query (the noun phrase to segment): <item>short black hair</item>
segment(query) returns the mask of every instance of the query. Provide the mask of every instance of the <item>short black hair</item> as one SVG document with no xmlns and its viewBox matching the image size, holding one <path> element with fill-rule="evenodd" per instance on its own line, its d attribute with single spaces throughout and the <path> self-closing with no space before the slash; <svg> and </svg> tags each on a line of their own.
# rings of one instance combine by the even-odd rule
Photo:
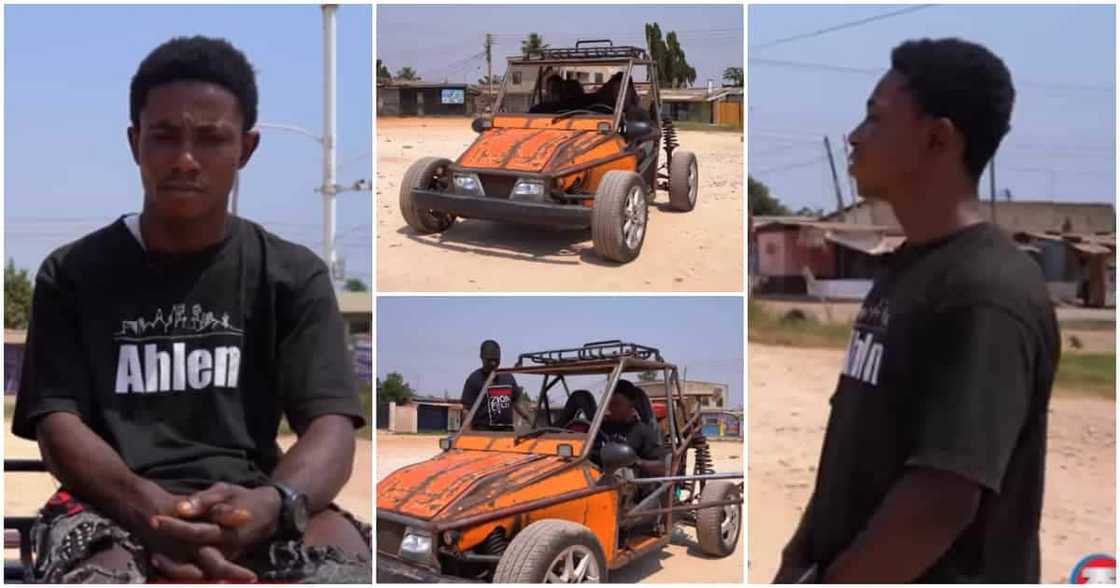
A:
<svg viewBox="0 0 1120 588">
<path fill-rule="evenodd" d="M 633 404 L 637 404 L 640 397 L 640 391 L 638 387 L 630 381 L 620 378 L 616 385 L 614 392 L 628 399 Z"/>
<path fill-rule="evenodd" d="M 500 346 L 495 340 L 484 340 L 480 347 L 480 357 L 484 359 L 492 357 L 500 357 Z"/>
<path fill-rule="evenodd" d="M 981 45 L 955 38 L 909 40 L 894 48 L 891 54 L 891 67 L 906 79 L 908 89 L 925 112 L 933 116 L 949 118 L 965 137 L 965 166 L 970 175 L 977 181 L 1010 127 L 1010 120 L 1015 94 L 1009 70 L 1001 59 Z"/>
<path fill-rule="evenodd" d="M 174 38 L 160 45 L 145 57 L 131 81 L 130 90 L 130 121 L 138 129 L 140 113 L 152 88 L 175 81 L 192 80 L 213 83 L 227 89 L 237 98 L 243 119 L 243 132 L 252 129 L 257 119 L 258 94 L 254 70 L 245 55 L 224 39 L 195 36 Z"/>
</svg>

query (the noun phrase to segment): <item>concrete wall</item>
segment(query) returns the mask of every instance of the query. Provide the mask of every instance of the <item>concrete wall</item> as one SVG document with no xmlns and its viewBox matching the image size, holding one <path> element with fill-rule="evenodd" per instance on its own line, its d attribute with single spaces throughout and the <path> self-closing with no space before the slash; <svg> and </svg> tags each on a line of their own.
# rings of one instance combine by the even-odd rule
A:
<svg viewBox="0 0 1120 588">
<path fill-rule="evenodd" d="M 389 431 L 399 433 L 416 433 L 417 429 L 416 406 L 411 404 L 403 405 L 399 405 L 395 402 L 391 402 L 389 408 Z"/>
<path fill-rule="evenodd" d="M 835 272 L 834 246 L 822 240 L 819 246 L 806 234 L 801 233 L 805 229 L 790 227 L 786 229 L 762 231 L 756 233 L 758 256 L 758 275 L 769 277 L 784 276 L 802 276 L 804 266 L 808 267 L 815 277 L 832 278 Z"/>
<path fill-rule="evenodd" d="M 833 300 L 849 300 L 862 301 L 870 291 L 872 284 L 872 280 L 855 280 L 836 279 L 834 280 L 814 280 L 807 285 L 808 295 L 814 297 L 822 297 Z"/>
</svg>

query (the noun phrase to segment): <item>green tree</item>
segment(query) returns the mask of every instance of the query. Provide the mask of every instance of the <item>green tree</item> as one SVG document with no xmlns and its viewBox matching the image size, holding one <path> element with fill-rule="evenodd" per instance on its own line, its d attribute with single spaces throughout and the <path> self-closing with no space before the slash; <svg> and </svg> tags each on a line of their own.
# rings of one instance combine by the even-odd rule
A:
<svg viewBox="0 0 1120 588">
<path fill-rule="evenodd" d="M 645 34 L 647 45 L 651 60 L 655 63 L 655 67 L 658 79 L 661 84 L 665 85 L 669 84 L 670 73 L 668 67 L 668 63 L 665 58 L 667 54 L 667 49 L 658 23 L 647 23 L 645 26 Z"/>
<path fill-rule="evenodd" d="M 657 23 L 647 24 L 645 26 L 645 35 L 648 49 L 651 59 L 655 63 L 658 77 L 662 86 L 667 87 L 688 87 L 696 80 L 696 71 L 687 61 L 684 51 L 675 32 L 669 32 L 662 40 L 662 31 Z"/>
<path fill-rule="evenodd" d="M 669 81 L 672 87 L 682 88 L 691 86 L 696 78 L 696 71 L 687 61 L 684 50 L 680 45 L 677 36 L 675 32 L 669 32 L 666 36 L 667 57 L 669 65 L 670 76 Z"/>
<path fill-rule="evenodd" d="M 761 182 L 748 175 L 748 210 L 751 215 L 766 216 L 785 216 L 790 215 L 790 210 L 775 198 L 771 196 L 769 188 Z"/>
<path fill-rule="evenodd" d="M 368 286 L 360 278 L 348 278 L 344 285 L 344 290 L 350 292 L 368 292 L 369 290 Z"/>
<path fill-rule="evenodd" d="M 28 276 L 27 270 L 17 270 L 13 261 L 10 257 L 5 267 L 4 284 L 4 328 L 21 329 L 26 329 L 29 323 L 32 294 L 32 283 Z"/>
<path fill-rule="evenodd" d="M 421 78 L 411 66 L 405 66 L 397 70 L 396 79 L 404 81 L 420 81 Z"/>
<path fill-rule="evenodd" d="M 521 44 L 521 50 L 522 54 L 527 54 L 531 52 L 538 52 L 549 48 L 550 44 L 544 43 L 543 37 L 537 33 L 530 33 Z"/>
<path fill-rule="evenodd" d="M 744 83 L 743 71 L 742 68 L 736 67 L 727 67 L 722 76 L 722 80 L 727 80 L 733 87 L 743 87 Z"/>
<path fill-rule="evenodd" d="M 638 379 L 641 382 L 647 382 L 656 381 L 658 376 L 657 372 L 650 370 L 639 372 Z"/>
<path fill-rule="evenodd" d="M 392 79 L 392 74 L 388 67 L 383 63 L 381 59 L 376 59 L 377 77 L 377 81 L 388 81 Z"/>
<path fill-rule="evenodd" d="M 378 402 L 385 403 L 394 402 L 398 404 L 406 404 L 415 396 L 415 392 L 407 382 L 405 382 L 403 376 L 397 372 L 389 372 L 384 381 L 378 378 L 376 382 Z"/>
</svg>

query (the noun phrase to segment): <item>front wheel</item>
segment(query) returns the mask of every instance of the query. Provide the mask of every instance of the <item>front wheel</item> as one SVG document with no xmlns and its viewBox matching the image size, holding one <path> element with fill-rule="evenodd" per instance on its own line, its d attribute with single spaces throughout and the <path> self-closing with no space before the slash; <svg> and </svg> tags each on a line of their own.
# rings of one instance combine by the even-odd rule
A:
<svg viewBox="0 0 1120 588">
<path fill-rule="evenodd" d="M 408 225 L 420 234 L 430 234 L 446 231 L 454 222 L 456 217 L 452 214 L 420 209 L 413 197 L 413 189 L 447 189 L 447 168 L 451 163 L 449 159 L 430 157 L 425 157 L 413 163 L 406 172 L 400 187 L 399 205 L 402 215 Z"/>
<path fill-rule="evenodd" d="M 697 511 L 696 520 L 697 535 L 701 550 L 705 553 L 717 557 L 725 557 L 734 552 L 741 531 L 741 503 L 704 508 Z M 700 502 L 720 502 L 742 497 L 736 484 L 726 481 L 710 481 L 705 486 L 700 496 Z"/>
<path fill-rule="evenodd" d="M 698 164 L 694 154 L 687 151 L 675 150 L 672 155 L 670 162 L 669 194 L 671 207 L 675 210 L 684 212 L 691 211 L 696 205 L 698 193 Z"/>
<path fill-rule="evenodd" d="M 644 185 L 639 175 L 630 171 L 614 170 L 606 173 L 599 184 L 593 205 L 591 226 L 594 251 L 600 256 L 616 262 L 628 263 L 637 257 L 643 244 L 648 220 L 648 202 Z"/>
<path fill-rule="evenodd" d="M 533 523 L 516 535 L 504 552 L 494 572 L 494 583 L 606 583 L 607 571 L 605 556 L 597 538 L 587 527 L 572 522 L 555 519 L 546 519 Z"/>
</svg>

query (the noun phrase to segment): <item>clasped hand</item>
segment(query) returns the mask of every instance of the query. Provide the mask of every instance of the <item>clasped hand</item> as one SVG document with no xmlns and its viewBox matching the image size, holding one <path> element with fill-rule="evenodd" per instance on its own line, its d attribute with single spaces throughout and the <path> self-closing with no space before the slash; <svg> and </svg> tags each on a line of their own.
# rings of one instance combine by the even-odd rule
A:
<svg viewBox="0 0 1120 588">
<path fill-rule="evenodd" d="M 176 495 L 168 514 L 156 514 L 149 521 L 152 552 L 151 563 L 167 579 L 183 581 L 215 580 L 219 581 L 252 582 L 257 579 L 254 572 L 234 562 L 255 545 L 275 535 L 281 505 L 279 493 L 273 487 L 265 486 L 253 489 L 225 483 L 217 483 L 207 489 L 185 497 Z"/>
</svg>

